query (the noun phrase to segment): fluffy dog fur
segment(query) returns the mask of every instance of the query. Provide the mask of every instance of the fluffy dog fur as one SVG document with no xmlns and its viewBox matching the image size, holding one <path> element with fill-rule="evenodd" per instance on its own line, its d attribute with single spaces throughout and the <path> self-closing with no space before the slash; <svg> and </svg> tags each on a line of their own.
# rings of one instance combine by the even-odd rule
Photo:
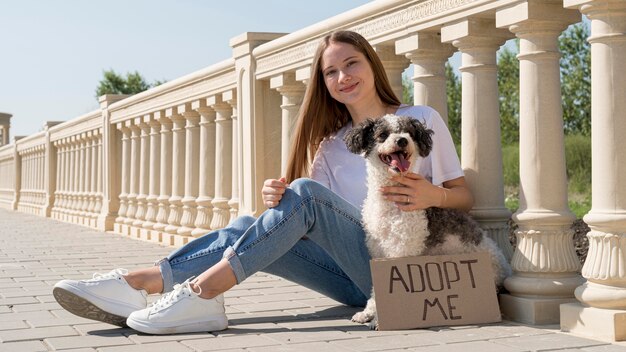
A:
<svg viewBox="0 0 626 352">
<path fill-rule="evenodd" d="M 348 149 L 354 153 L 363 155 L 366 159 L 368 192 L 362 210 L 363 220 L 366 233 L 366 243 L 372 258 L 387 258 L 426 255 L 456 254 L 485 251 L 491 256 L 496 286 L 500 286 L 505 278 L 511 274 L 511 268 L 500 250 L 496 245 L 467 213 L 453 209 L 430 208 L 418 211 L 400 211 L 393 202 L 384 200 L 379 189 L 384 186 L 392 186 L 389 171 L 403 173 L 409 170 L 419 170 L 419 164 L 430 152 L 433 144 L 431 136 L 433 132 L 416 119 L 391 115 L 387 115 L 382 118 L 375 120 L 370 119 L 352 129 L 345 138 Z M 375 329 L 377 324 L 375 303 L 372 291 L 372 297 L 368 302 L 365 310 L 354 315 L 351 320 L 362 323 L 371 322 L 370 327 Z"/>
</svg>

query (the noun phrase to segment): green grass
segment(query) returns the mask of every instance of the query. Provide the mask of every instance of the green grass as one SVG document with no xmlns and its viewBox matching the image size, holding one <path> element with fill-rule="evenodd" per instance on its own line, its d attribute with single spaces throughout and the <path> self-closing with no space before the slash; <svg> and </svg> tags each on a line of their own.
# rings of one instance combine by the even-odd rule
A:
<svg viewBox="0 0 626 352">
<path fill-rule="evenodd" d="M 580 219 L 591 209 L 591 142 L 589 137 L 577 135 L 571 135 L 565 137 L 566 169 L 568 181 L 568 202 L 570 210 Z M 514 213 L 519 207 L 519 148 L 518 144 L 512 144 L 502 147 L 503 161 L 503 174 L 505 189 L 505 206 Z"/>
</svg>

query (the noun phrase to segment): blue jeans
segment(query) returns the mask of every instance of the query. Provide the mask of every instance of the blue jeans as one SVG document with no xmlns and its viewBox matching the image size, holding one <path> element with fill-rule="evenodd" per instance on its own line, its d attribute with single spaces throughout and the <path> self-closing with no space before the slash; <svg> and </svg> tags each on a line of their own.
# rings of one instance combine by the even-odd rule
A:
<svg viewBox="0 0 626 352">
<path fill-rule="evenodd" d="M 266 210 L 258 219 L 248 216 L 241 216 L 226 227 L 212 232 L 187 244 L 157 263 L 160 267 L 165 290 L 171 290 L 174 284 L 200 274 L 223 258 L 227 258 L 239 284 L 258 270 L 279 276 L 321 293 L 344 304 L 363 307 L 370 295 L 372 284 L 369 264 L 370 256 L 365 244 L 365 235 L 361 220 L 360 210 L 320 184 L 309 179 L 299 179 L 292 182 L 277 207 Z"/>
</svg>

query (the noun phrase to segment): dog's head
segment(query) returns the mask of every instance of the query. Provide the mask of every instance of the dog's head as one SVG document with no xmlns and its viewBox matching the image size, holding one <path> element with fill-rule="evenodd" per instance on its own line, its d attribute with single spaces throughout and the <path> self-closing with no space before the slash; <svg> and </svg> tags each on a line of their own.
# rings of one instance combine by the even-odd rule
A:
<svg viewBox="0 0 626 352">
<path fill-rule="evenodd" d="M 400 174 L 409 170 L 411 165 L 416 161 L 418 156 L 427 157 L 432 148 L 432 130 L 427 129 L 425 125 L 416 119 L 389 114 L 379 119 L 369 119 L 354 128 L 346 134 L 345 139 L 348 150 L 356 154 L 361 154 L 376 166 L 385 167 Z"/>
</svg>

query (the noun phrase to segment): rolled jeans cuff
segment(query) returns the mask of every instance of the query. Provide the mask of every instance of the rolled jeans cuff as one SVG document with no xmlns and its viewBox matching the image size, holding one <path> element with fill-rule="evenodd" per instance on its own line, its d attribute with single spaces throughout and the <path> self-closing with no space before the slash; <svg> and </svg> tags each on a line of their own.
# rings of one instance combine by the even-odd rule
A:
<svg viewBox="0 0 626 352">
<path fill-rule="evenodd" d="M 247 277 L 246 275 L 239 257 L 231 245 L 224 251 L 223 258 L 227 260 L 236 278 L 237 284 L 239 284 L 244 281 Z"/>
<path fill-rule="evenodd" d="M 155 266 L 158 266 L 161 273 L 162 278 L 163 282 L 163 293 L 165 293 L 173 290 L 174 283 L 172 269 L 170 264 L 168 258 L 163 258 L 155 263 Z"/>
</svg>

